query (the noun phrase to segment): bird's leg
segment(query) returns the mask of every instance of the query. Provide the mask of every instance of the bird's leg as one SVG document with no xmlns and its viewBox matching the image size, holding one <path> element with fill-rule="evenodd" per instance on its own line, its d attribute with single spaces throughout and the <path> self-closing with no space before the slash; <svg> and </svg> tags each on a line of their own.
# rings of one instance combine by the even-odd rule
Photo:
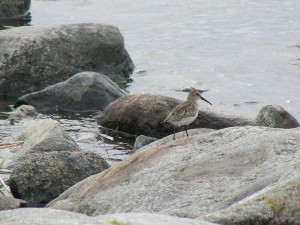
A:
<svg viewBox="0 0 300 225">
<path fill-rule="evenodd" d="M 187 137 L 189 136 L 187 130 L 187 126 L 185 126 L 185 129 Z"/>
<path fill-rule="evenodd" d="M 175 140 L 175 136 L 176 128 L 174 125 L 174 129 L 173 140 Z"/>
</svg>

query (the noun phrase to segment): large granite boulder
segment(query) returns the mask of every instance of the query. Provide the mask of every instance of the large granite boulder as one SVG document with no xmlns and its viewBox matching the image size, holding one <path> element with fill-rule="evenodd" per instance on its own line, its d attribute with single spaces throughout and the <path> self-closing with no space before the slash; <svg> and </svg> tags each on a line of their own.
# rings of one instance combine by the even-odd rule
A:
<svg viewBox="0 0 300 225">
<path fill-rule="evenodd" d="M 102 74 L 93 72 L 82 72 L 73 76 L 66 81 L 55 84 L 37 92 L 26 94 L 18 99 L 15 105 L 17 107 L 23 104 L 32 105 L 41 112 L 48 113 L 53 113 L 58 111 L 77 112 L 89 112 L 102 110 L 110 103 L 120 97 L 128 94 L 106 76 Z"/>
<path fill-rule="evenodd" d="M 29 10 L 31 4 L 31 0 L 21 0 L 23 1 L 17 0 L 11 0 L 7 1 L 1 1 L 0 10 L 0 28 L 2 24 L 10 24 L 8 23 L 13 22 L 20 21 L 18 22 L 25 21 L 29 21 L 31 18 Z"/>
<path fill-rule="evenodd" d="M 150 94 L 142 94 L 138 95 L 134 95 L 122 97 L 108 105 L 103 112 L 98 118 L 98 123 L 103 126 L 114 129 L 137 135 L 141 134 L 154 137 L 162 137 L 172 133 L 173 131 L 173 126 L 167 123 L 163 123 L 164 120 L 173 108 L 178 105 L 181 101 L 174 98 Z M 190 125 L 190 128 L 204 128 L 219 129 L 227 127 L 238 126 L 252 125 L 253 123 L 251 119 L 247 119 L 238 115 L 226 113 L 212 107 L 210 108 L 200 108 L 198 117 L 195 122 Z"/>
<path fill-rule="evenodd" d="M 118 28 L 112 26 L 97 24 L 76 24 L 72 25 L 65 25 L 54 27 L 44 27 L 30 26 L 13 28 L 0 31 L 0 47 L 1 51 L 0 58 L 0 95 L 19 96 L 32 92 L 37 91 L 56 83 L 64 81 L 78 72 L 87 71 L 101 72 L 109 77 L 120 86 L 124 86 L 133 70 L 134 66 L 132 61 L 124 47 L 124 40 Z"/>
<path fill-rule="evenodd" d="M 169 136 L 145 146 L 122 162 L 114 165 L 109 169 L 99 174 L 91 176 L 75 185 L 66 191 L 56 199 L 49 203 L 48 208 L 61 209 L 93 215 L 98 215 L 110 213 L 135 212 L 153 212 L 192 218 L 201 217 L 227 208 L 239 203 L 239 207 L 248 207 L 247 199 L 256 196 L 270 196 L 274 195 L 279 197 L 278 201 L 271 198 L 257 199 L 250 208 L 252 217 L 240 224 L 253 224 L 251 219 L 260 215 L 262 207 L 255 207 L 256 201 L 267 209 L 274 207 L 277 214 L 269 214 L 269 221 L 278 217 L 286 218 L 288 212 L 296 213 L 299 209 L 300 201 L 296 194 L 300 191 L 292 192 L 299 186 L 300 134 L 300 128 L 290 129 L 278 129 L 263 127 L 235 127 L 218 130 L 195 129 L 190 131 L 190 136 L 186 137 L 184 132 L 178 133 L 176 141 Z M 233 221 L 227 220 L 226 224 L 234 224 Z M 283 201 L 290 201 L 291 204 L 282 204 Z M 297 224 L 292 218 L 289 224 Z M 235 216 L 238 216 L 240 209 L 236 211 Z M 283 210 L 286 214 L 279 214 Z M 283 198 L 276 194 L 281 193 Z M 222 217 L 226 216 L 226 210 Z M 247 204 L 242 204 L 243 200 Z"/>
<path fill-rule="evenodd" d="M 214 225 L 211 223 L 195 219 L 180 218 L 166 215 L 155 214 L 137 213 L 115 214 L 92 217 L 77 213 L 59 210 L 56 210 L 44 208 L 23 208 L 25 209 L 8 210 L 4 212 L 0 212 L 0 221 L 1 225 L 30 225 L 34 224 L 53 225 L 88 225 L 141 225 L 186 225 Z"/>
<path fill-rule="evenodd" d="M 287 179 L 285 179 L 267 187 L 245 199 L 227 208 L 204 216 L 203 219 L 227 225 L 263 224 L 285 225 L 288 224 L 299 224 L 300 218 L 300 202 L 299 198 L 300 194 L 300 177 L 299 174 Z"/>
<path fill-rule="evenodd" d="M 263 126 L 275 128 L 292 128 L 299 127 L 300 125 L 298 121 L 288 112 L 285 109 L 278 105 L 267 105 L 262 108 L 258 114 L 256 118 L 256 125 L 259 126 Z"/>
<path fill-rule="evenodd" d="M 17 198 L 26 200 L 29 206 L 43 206 L 58 196 L 67 189 L 78 182 L 91 175 L 101 172 L 109 167 L 105 160 L 101 158 L 98 154 L 91 152 L 74 152 L 62 151 L 58 152 L 53 152 L 30 154 L 24 157 L 14 165 L 14 169 L 10 177 L 10 188 L 13 195 Z"/>
</svg>

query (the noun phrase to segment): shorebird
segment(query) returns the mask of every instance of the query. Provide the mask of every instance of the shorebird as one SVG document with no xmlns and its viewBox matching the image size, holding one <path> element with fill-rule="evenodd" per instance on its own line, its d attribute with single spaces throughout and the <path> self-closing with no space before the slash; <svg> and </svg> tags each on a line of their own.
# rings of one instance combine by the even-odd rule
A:
<svg viewBox="0 0 300 225">
<path fill-rule="evenodd" d="M 201 99 L 212 105 L 209 101 L 202 97 L 200 91 L 196 89 L 192 88 L 191 88 L 189 93 L 187 97 L 187 100 L 181 103 L 172 110 L 163 122 L 166 122 L 171 123 L 174 127 L 174 131 L 173 140 L 175 140 L 175 137 L 176 127 L 186 126 L 185 127 L 186 134 L 188 137 L 187 126 L 193 122 L 194 122 L 198 115 L 198 108 L 197 99 Z"/>
</svg>

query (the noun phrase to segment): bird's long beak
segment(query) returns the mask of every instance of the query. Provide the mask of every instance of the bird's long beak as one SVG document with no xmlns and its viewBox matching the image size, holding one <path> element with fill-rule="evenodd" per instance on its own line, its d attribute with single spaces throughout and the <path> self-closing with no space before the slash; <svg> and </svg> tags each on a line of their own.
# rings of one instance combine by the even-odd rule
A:
<svg viewBox="0 0 300 225">
<path fill-rule="evenodd" d="M 205 101 L 211 105 L 212 105 L 210 102 L 203 97 L 201 96 L 200 98 L 204 101 Z"/>
</svg>

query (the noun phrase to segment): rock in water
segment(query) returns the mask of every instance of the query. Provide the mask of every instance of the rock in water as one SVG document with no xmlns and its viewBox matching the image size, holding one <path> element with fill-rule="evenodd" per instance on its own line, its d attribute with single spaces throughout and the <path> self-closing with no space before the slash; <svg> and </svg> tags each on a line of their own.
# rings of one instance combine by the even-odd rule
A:
<svg viewBox="0 0 300 225">
<path fill-rule="evenodd" d="M 2 24 L 10 24 L 11 22 L 15 22 L 30 21 L 31 17 L 29 11 L 31 3 L 31 0 L 21 0 L 23 1 L 17 0 L 2 1 L 4 0 L 1 1 L 0 10 L 0 28 Z"/>
<path fill-rule="evenodd" d="M 300 125 L 298 121 L 289 113 L 279 105 L 267 105 L 262 108 L 258 114 L 256 118 L 256 125 L 259 126 L 263 126 L 275 128 L 292 128 L 299 127 Z"/>
<path fill-rule="evenodd" d="M 82 72 L 73 76 L 66 81 L 55 84 L 37 92 L 27 94 L 19 98 L 16 103 L 15 107 L 25 104 L 32 105 L 41 112 L 48 113 L 54 113 L 58 111 L 77 112 L 90 112 L 102 110 L 110 103 L 120 97 L 128 94 L 116 85 L 113 81 L 103 74 L 92 72 Z"/>
<path fill-rule="evenodd" d="M 101 115 L 97 119 L 99 124 L 105 127 L 113 129 L 117 129 L 124 132 L 137 135 L 141 134 L 154 137 L 162 137 L 167 133 L 172 133 L 173 128 L 170 124 L 163 123 L 163 121 L 171 110 L 180 102 L 179 100 L 169 97 L 147 94 L 141 94 L 139 95 L 135 95 L 122 97 L 113 102 L 107 106 Z"/>
<path fill-rule="evenodd" d="M 10 137 L 8 141 L 13 143 L 17 141 L 25 142 L 11 150 L 16 153 L 1 164 L 4 166 L 8 165 L 13 171 L 10 177 L 10 187 L 14 196 L 26 200 L 29 206 L 40 206 L 45 204 L 55 198 L 65 190 L 88 176 L 101 172 L 109 167 L 105 160 L 95 153 L 82 151 L 73 139 L 64 131 L 59 122 L 52 119 L 42 119 L 30 123 L 26 128 Z"/>
<path fill-rule="evenodd" d="M 27 154 L 36 153 L 56 151 L 80 151 L 80 149 L 76 142 L 71 138 L 61 126 L 59 122 L 55 120 L 51 119 L 41 119 L 31 123 L 25 128 L 19 132 L 12 135 L 7 141 L 8 142 L 24 141 L 24 144 L 16 147 L 12 150 L 20 156 Z"/>
<path fill-rule="evenodd" d="M 101 72 L 109 77 L 120 86 L 124 86 L 133 70 L 134 65 L 124 46 L 124 40 L 118 28 L 112 26 L 97 24 L 76 24 L 72 25 L 65 25 L 54 27 L 44 27 L 30 26 L 13 28 L 0 31 L 0 47 L 1 51 L 0 58 L 0 95 L 16 96 L 20 96 L 31 92 L 38 91 L 53 84 L 64 81 L 78 72 L 89 71 Z"/>
<path fill-rule="evenodd" d="M 106 107 L 103 112 L 97 120 L 100 125 L 113 129 L 117 129 L 124 132 L 136 135 L 144 135 L 161 138 L 162 137 L 173 133 L 173 126 L 168 123 L 164 123 L 163 121 L 175 106 L 176 106 L 182 101 L 171 97 L 149 94 L 140 94 L 138 95 L 134 95 L 122 97 L 113 102 Z M 225 114 L 224 112 L 212 109 L 211 111 L 206 108 L 201 108 L 199 111 L 198 118 L 188 127 L 193 128 L 203 128 L 220 129 L 235 126 L 240 126 L 253 125 L 253 122 L 249 119 L 230 113 Z"/>
<path fill-rule="evenodd" d="M 15 164 L 15 167 L 10 177 L 10 188 L 13 195 L 18 198 L 26 200 L 29 206 L 43 206 L 58 196 L 67 189 L 85 178 L 94 174 L 99 173 L 109 167 L 105 160 L 95 153 L 91 152 L 72 152 L 62 151 L 60 152 L 54 152 L 31 154 L 24 157 Z"/>
<path fill-rule="evenodd" d="M 9 119 L 12 122 L 18 121 L 26 118 L 35 117 L 39 114 L 38 113 L 34 107 L 30 105 L 23 105 L 17 108 L 10 114 Z"/>
</svg>

